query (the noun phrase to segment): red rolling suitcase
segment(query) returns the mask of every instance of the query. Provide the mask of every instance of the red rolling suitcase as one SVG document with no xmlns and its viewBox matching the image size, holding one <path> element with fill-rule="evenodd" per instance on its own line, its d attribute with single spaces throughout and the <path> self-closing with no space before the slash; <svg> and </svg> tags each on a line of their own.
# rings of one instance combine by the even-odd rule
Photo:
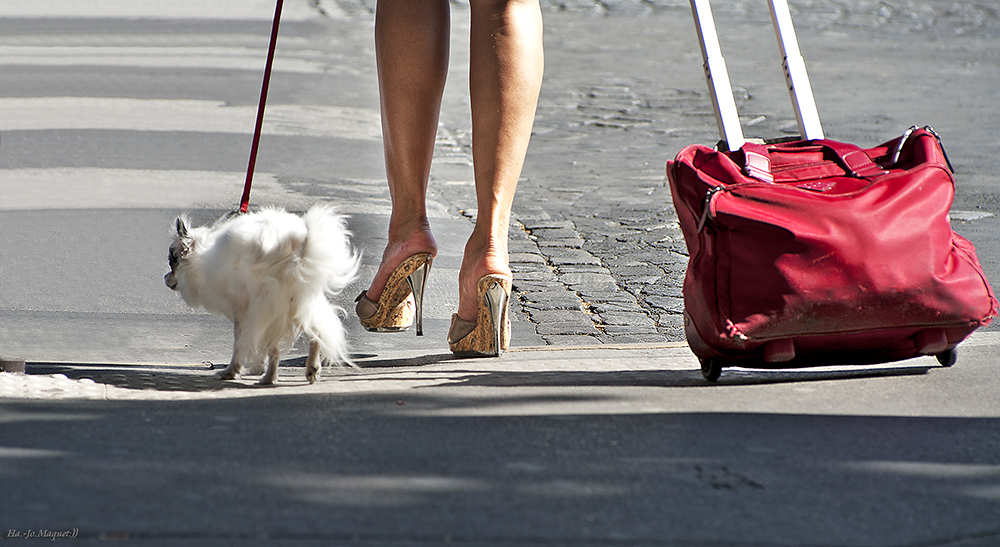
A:
<svg viewBox="0 0 1000 547">
<path fill-rule="evenodd" d="M 957 344 L 997 315 L 998 303 L 980 265 L 972 244 L 952 231 L 948 214 L 954 195 L 953 172 L 937 135 L 931 128 L 911 128 L 898 138 L 870 149 L 824 138 L 785 0 L 769 1 L 802 140 L 764 144 L 744 141 L 708 0 L 691 0 L 722 141 L 717 149 L 692 144 L 666 165 L 672 196 L 690 256 L 684 284 L 686 336 L 707 380 L 716 381 L 724 367 L 780 368 L 828 364 L 857 364 L 885 362 L 932 354 L 945 366 L 955 363 Z"/>
</svg>

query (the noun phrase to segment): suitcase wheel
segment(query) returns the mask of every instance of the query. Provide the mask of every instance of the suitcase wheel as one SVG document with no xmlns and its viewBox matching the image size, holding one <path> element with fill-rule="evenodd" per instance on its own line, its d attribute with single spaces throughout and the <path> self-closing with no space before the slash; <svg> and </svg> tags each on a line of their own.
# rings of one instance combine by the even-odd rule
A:
<svg viewBox="0 0 1000 547">
<path fill-rule="evenodd" d="M 699 358 L 701 365 L 701 371 L 705 379 L 710 382 L 716 382 L 719 378 L 721 374 L 723 366 L 720 360 L 711 358 Z"/>
<path fill-rule="evenodd" d="M 937 354 L 936 357 L 939 363 L 944 367 L 950 367 L 954 365 L 957 361 L 957 348 L 951 348 Z"/>
</svg>

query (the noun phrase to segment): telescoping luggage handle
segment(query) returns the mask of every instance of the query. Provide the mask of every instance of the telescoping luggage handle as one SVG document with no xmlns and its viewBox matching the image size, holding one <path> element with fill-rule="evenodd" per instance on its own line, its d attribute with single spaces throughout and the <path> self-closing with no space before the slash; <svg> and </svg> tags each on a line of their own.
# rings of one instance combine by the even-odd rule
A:
<svg viewBox="0 0 1000 547">
<path fill-rule="evenodd" d="M 743 146 L 745 140 L 740 124 L 727 68 L 723 57 L 709 0 L 690 0 L 703 56 L 705 72 L 721 137 L 731 151 Z M 804 139 L 823 139 L 824 135 L 803 59 L 800 52 L 793 26 L 787 0 L 768 0 L 773 24 L 783 62 L 784 73 L 800 131 Z"/>
</svg>

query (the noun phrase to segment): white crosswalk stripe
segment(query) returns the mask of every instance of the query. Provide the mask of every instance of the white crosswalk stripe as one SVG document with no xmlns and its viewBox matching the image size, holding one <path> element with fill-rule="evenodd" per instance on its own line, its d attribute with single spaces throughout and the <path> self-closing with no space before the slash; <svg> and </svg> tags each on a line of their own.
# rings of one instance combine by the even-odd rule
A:
<svg viewBox="0 0 1000 547">
<path fill-rule="evenodd" d="M 63 66 L 122 66 L 164 68 L 184 68 L 263 71 L 267 52 L 266 48 L 238 47 L 202 47 L 180 46 L 175 47 L 141 46 L 125 47 L 103 46 L 29 46 L 7 45 L 0 47 L 0 65 Z M 320 74 L 328 71 L 325 64 L 316 60 L 294 57 L 285 53 L 276 54 L 272 70 L 276 73 L 289 73 Z"/>
<path fill-rule="evenodd" d="M 140 208 L 235 209 L 245 181 L 245 172 L 93 168 L 59 168 L 0 169 L 0 210 L 97 209 Z M 290 191 L 271 173 L 255 172 L 252 199 L 255 206 L 279 206 L 294 210 L 304 210 L 315 202 L 315 198 Z M 344 213 L 380 214 L 389 209 L 390 204 L 385 194 L 385 182 L 380 180 L 352 180 L 351 189 L 357 199 L 337 201 L 338 210 Z M 429 216 L 439 218 L 447 216 L 447 212 L 432 202 Z"/>
<path fill-rule="evenodd" d="M 268 21 L 272 19 L 275 7 L 274 0 L 175 0 L 154 2 L 131 0 L 102 0 L 98 2 L 88 2 L 77 0 L 4 0 L 1 15 L 5 18 L 57 18 L 176 19 L 226 19 Z M 315 16 L 318 9 L 305 0 L 289 0 L 283 4 L 282 21 L 301 21 Z M 340 11 L 335 2 L 316 2 L 326 12 L 335 14 Z"/>
<path fill-rule="evenodd" d="M 163 20 L 253 22 L 271 21 L 274 0 L 231 0 L 158 2 L 53 0 L 45 2 L 5 0 L 1 15 L 15 29 L 23 20 L 68 19 L 82 22 L 75 32 L 10 32 L 0 35 L 0 69 L 60 71 L 140 69 L 152 71 L 153 78 L 170 78 L 168 70 L 245 71 L 258 79 L 262 74 L 267 53 L 267 35 L 238 28 L 236 32 L 182 31 L 186 23 L 161 24 Z M 195 169 L 162 169 L 122 168 L 110 164 L 97 167 L 22 167 L 9 158 L 0 170 L 0 210 L 234 207 L 241 193 L 246 173 Z M 0 96 L 0 130 L 9 136 L 14 131 L 26 142 L 48 142 L 47 132 L 97 131 L 160 134 L 172 132 L 182 141 L 185 133 L 252 135 L 258 110 L 255 103 L 233 105 L 224 100 L 113 96 Z M 270 99 L 261 133 L 266 136 L 346 139 L 376 144 L 382 137 L 377 109 L 330 105 L 283 104 Z M 294 78 L 296 74 L 327 74 L 340 70 L 305 37 L 293 34 L 281 36 L 274 66 L 275 77 Z M 316 198 L 298 194 L 279 183 L 275 174 L 256 170 L 252 204 L 305 208 Z M 374 212 L 387 210 L 388 202 L 383 180 L 351 179 L 346 195 L 356 194 L 359 199 L 339 204 L 344 212 Z M 327 17 L 337 17 L 336 3 L 285 1 L 281 19 L 285 23 L 303 22 L 318 16 L 317 6 L 324 8 Z M 137 32 L 129 26 L 134 22 L 159 22 L 162 32 Z M 88 28 L 85 20 L 104 20 L 100 27 Z M 110 33 L 99 30 L 109 25 L 119 30 Z M 100 87 L 115 92 L 114 81 Z M 60 92 L 73 91 L 71 84 L 58 88 Z"/>
<path fill-rule="evenodd" d="M 44 97 L 40 98 L 0 98 L 0 130 L 92 129 L 111 130 L 213 132 L 253 134 L 256 117 L 257 106 L 228 106 L 221 101 L 74 97 Z M 345 138 L 376 141 L 380 139 L 379 113 L 370 109 L 330 106 L 280 105 L 267 105 L 263 129 L 264 134 L 272 135 Z"/>
</svg>

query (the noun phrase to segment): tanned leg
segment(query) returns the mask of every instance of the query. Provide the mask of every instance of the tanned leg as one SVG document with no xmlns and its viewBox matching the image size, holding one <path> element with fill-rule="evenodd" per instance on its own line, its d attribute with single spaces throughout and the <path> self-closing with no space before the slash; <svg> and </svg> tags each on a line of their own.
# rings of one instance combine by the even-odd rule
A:
<svg viewBox="0 0 1000 547">
<path fill-rule="evenodd" d="M 392 271 L 409 256 L 425 252 L 436 254 L 437 246 L 431 232 L 426 210 L 426 193 L 437 130 L 441 101 L 448 70 L 450 35 L 450 12 L 448 0 L 379 0 L 376 8 L 375 37 L 385 160 L 392 207 L 388 231 L 388 243 L 382 255 L 382 261 L 367 293 L 369 299 L 377 302 Z"/>
<path fill-rule="evenodd" d="M 483 276 L 489 274 L 510 275 L 507 239 L 514 194 L 523 164 L 531 133 L 543 73 L 542 18 L 537 0 L 512 1 L 498 0 L 471 0 L 470 87 L 473 132 L 472 139 L 478 214 L 473 232 L 466 246 L 459 278 L 460 298 L 458 316 L 471 322 L 477 318 L 477 282 Z"/>
</svg>

